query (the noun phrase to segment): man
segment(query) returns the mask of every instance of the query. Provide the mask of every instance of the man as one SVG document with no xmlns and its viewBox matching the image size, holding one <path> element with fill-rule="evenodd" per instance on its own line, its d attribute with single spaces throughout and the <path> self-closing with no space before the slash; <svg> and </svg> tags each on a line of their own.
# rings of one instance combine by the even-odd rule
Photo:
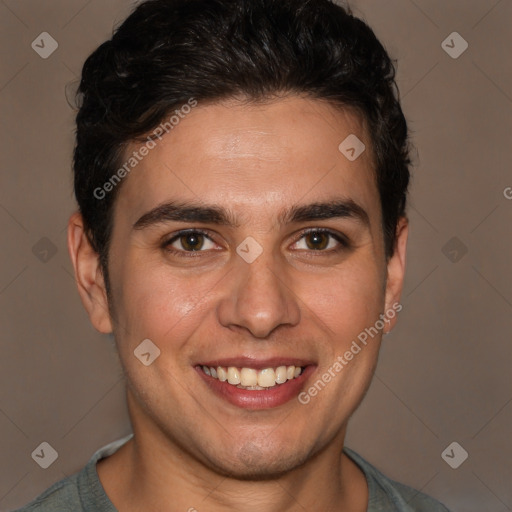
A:
<svg viewBox="0 0 512 512">
<path fill-rule="evenodd" d="M 382 334 L 390 331 L 396 322 L 405 269 L 408 226 L 405 209 L 409 172 L 407 125 L 396 96 L 393 64 L 369 27 L 329 0 L 152 0 L 140 4 L 114 35 L 88 58 L 82 72 L 74 163 L 75 189 L 79 210 L 68 222 L 68 243 L 81 299 L 96 330 L 114 334 L 125 376 L 133 435 L 99 450 L 80 473 L 58 483 L 22 510 L 161 511 L 447 511 L 443 505 L 413 489 L 389 480 L 344 444 L 348 421 L 368 390 L 375 368 Z"/>
</svg>

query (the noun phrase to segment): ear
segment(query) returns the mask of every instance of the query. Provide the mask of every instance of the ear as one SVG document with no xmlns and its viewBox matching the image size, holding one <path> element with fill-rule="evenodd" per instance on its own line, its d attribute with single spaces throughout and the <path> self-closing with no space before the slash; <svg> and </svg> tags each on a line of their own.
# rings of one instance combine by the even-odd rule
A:
<svg viewBox="0 0 512 512">
<path fill-rule="evenodd" d="M 101 333 L 111 333 L 113 328 L 109 312 L 107 294 L 98 254 L 92 247 L 86 234 L 83 219 L 80 213 L 76 212 L 69 218 L 67 233 L 68 249 L 74 269 L 77 286 L 83 304 L 94 327 Z"/>
<path fill-rule="evenodd" d="M 401 310 L 400 299 L 402 291 L 405 273 L 406 263 L 406 247 L 408 236 L 408 220 L 404 217 L 400 217 L 397 225 L 394 251 L 393 255 L 389 258 L 387 265 L 387 277 L 385 295 L 385 311 L 392 310 L 397 312 Z M 393 318 L 389 318 L 389 323 L 387 328 L 385 328 L 385 333 L 389 333 L 393 328 L 397 320 L 396 313 Z"/>
</svg>

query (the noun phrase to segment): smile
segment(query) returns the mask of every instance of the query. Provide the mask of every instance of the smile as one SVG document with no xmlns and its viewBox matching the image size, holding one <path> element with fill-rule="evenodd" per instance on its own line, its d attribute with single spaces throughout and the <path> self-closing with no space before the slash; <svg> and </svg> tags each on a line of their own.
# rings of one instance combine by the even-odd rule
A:
<svg viewBox="0 0 512 512">
<path fill-rule="evenodd" d="M 226 382 L 240 389 L 253 390 L 259 390 L 270 389 L 276 386 L 281 385 L 292 379 L 299 377 L 303 371 L 303 367 L 291 365 L 266 368 L 259 370 L 247 367 L 238 368 L 233 366 L 225 367 L 220 366 L 214 367 L 203 366 L 202 370 L 205 374 L 214 378 L 222 382 Z"/>
<path fill-rule="evenodd" d="M 230 360 L 219 360 L 195 365 L 195 370 L 212 395 L 239 408 L 257 410 L 274 408 L 283 405 L 297 397 L 306 385 L 307 381 L 317 368 L 316 364 L 310 361 L 287 358 L 275 358 L 257 362 L 248 358 L 239 358 Z"/>
</svg>

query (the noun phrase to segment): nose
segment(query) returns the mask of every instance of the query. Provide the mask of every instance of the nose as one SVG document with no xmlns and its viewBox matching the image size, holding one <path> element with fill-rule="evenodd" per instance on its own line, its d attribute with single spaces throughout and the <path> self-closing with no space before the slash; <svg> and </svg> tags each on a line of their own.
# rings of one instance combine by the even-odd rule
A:
<svg viewBox="0 0 512 512">
<path fill-rule="evenodd" d="M 218 320 L 225 327 L 232 329 L 243 329 L 249 331 L 254 338 L 268 338 L 277 327 L 285 325 L 290 326 L 297 325 L 300 319 L 299 299 L 293 292 L 291 283 L 280 262 L 274 261 L 274 256 L 268 251 L 264 251 L 253 263 L 248 263 L 240 258 L 234 263 L 235 267 L 226 277 L 226 289 L 219 302 L 217 309 Z"/>
</svg>

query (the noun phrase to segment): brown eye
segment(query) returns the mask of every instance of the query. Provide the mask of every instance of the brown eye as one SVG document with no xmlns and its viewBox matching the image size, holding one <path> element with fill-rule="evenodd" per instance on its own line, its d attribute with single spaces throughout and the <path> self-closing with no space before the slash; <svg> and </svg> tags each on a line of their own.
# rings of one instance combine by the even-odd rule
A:
<svg viewBox="0 0 512 512">
<path fill-rule="evenodd" d="M 329 233 L 314 231 L 306 234 L 305 237 L 306 243 L 309 249 L 314 250 L 321 250 L 326 248 L 329 242 L 331 236 Z"/>
<path fill-rule="evenodd" d="M 179 241 L 184 249 L 188 251 L 193 251 L 200 250 L 204 243 L 204 235 L 195 232 L 191 232 L 183 235 L 179 237 Z"/>
<path fill-rule="evenodd" d="M 197 230 L 190 230 L 188 231 L 181 231 L 167 241 L 163 243 L 163 247 L 170 252 L 177 253 L 205 252 L 207 250 L 214 248 L 215 244 L 207 234 Z"/>
<path fill-rule="evenodd" d="M 328 229 L 311 229 L 308 231 L 303 232 L 301 237 L 295 244 L 297 249 L 308 251 L 314 251 L 329 254 L 335 253 L 351 247 L 350 243 L 346 237 L 340 233 L 332 231 Z"/>
</svg>

